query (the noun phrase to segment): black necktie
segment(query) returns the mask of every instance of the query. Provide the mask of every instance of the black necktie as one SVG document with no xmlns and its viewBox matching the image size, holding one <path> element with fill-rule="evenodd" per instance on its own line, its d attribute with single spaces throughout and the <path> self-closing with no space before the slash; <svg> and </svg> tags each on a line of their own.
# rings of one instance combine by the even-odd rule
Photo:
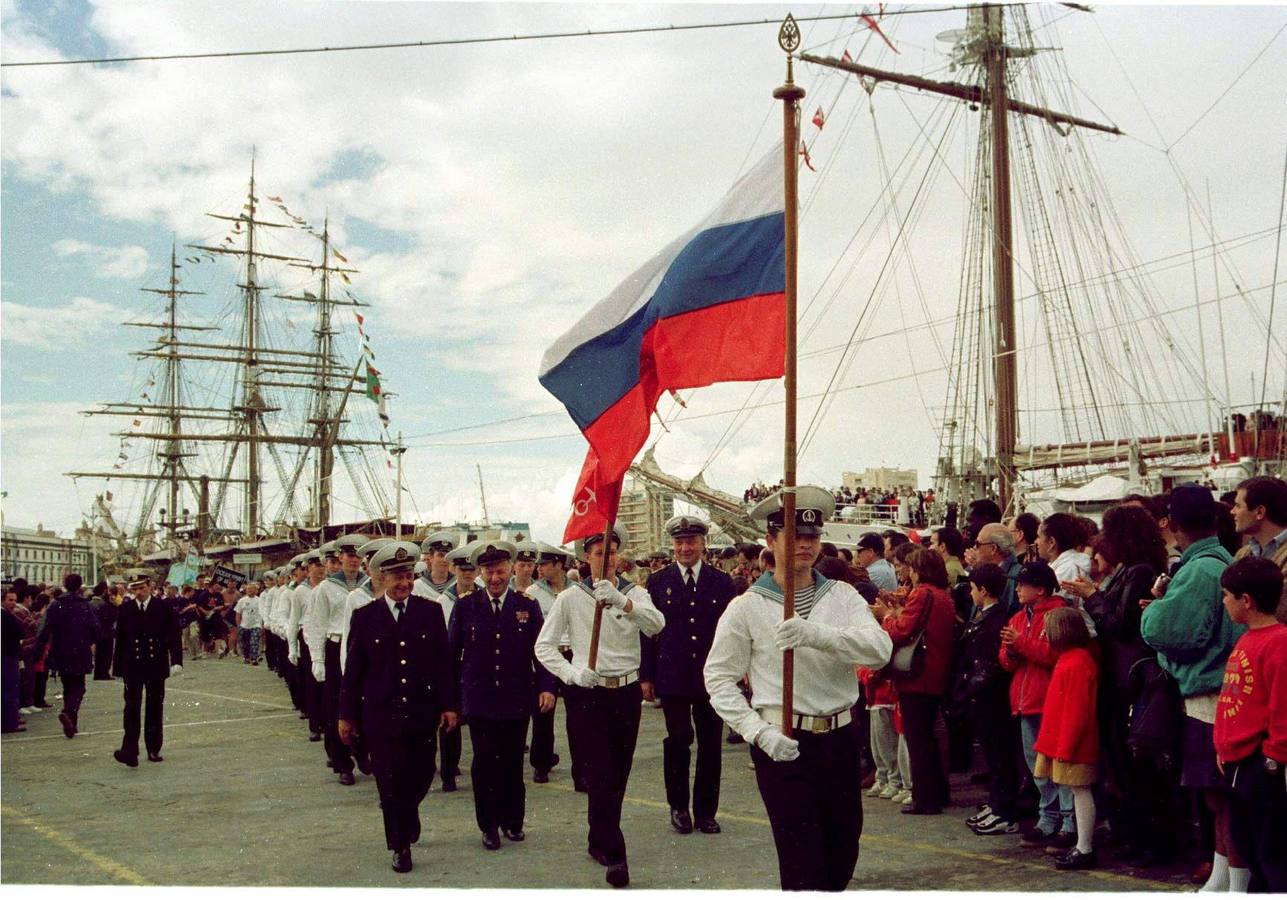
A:
<svg viewBox="0 0 1287 900">
<path fill-rule="evenodd" d="M 395 604 L 395 622 L 400 623 L 405 607 L 404 601 L 397 601 Z"/>
<path fill-rule="evenodd" d="M 686 571 L 686 586 L 689 590 L 693 590 L 695 587 L 695 581 L 692 568 L 688 568 Z"/>
<path fill-rule="evenodd" d="M 492 602 L 493 612 L 494 616 L 498 618 L 500 614 L 502 600 L 499 598 L 492 598 Z"/>
</svg>

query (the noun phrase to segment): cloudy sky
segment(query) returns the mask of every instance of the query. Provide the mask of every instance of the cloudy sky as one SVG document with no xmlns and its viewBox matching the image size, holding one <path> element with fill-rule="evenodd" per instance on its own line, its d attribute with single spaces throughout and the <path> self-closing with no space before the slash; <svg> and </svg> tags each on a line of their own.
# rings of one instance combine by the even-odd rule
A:
<svg viewBox="0 0 1287 900">
<path fill-rule="evenodd" d="M 746 166 L 781 138 L 772 91 L 785 74 L 774 25 L 323 54 L 3 69 L 1 453 L 5 523 L 72 529 L 103 483 L 60 477 L 66 470 L 107 470 L 117 459 L 122 420 L 77 415 L 101 401 L 134 401 L 147 386 L 148 365 L 130 356 L 149 335 L 119 323 L 158 316 L 157 298 L 139 289 L 164 286 L 171 243 L 219 241 L 228 231 L 205 213 L 238 213 L 254 156 L 260 197 L 280 196 L 293 214 L 329 228 L 354 269 L 352 292 L 370 305 L 366 326 L 407 445 L 408 517 L 451 520 L 480 517 L 476 465 L 482 468 L 490 517 L 529 520 L 539 538 L 557 539 L 586 445 L 535 376 L 544 348 L 652 253 L 703 217 Z M 1101 6 L 1092 14 L 1036 5 L 1028 11 L 1046 80 L 1035 100 L 1120 127 L 1128 136 L 1076 135 L 1065 149 L 1040 126 L 1038 162 L 1095 164 L 1078 187 L 1095 206 L 1117 267 L 1140 272 L 1160 324 L 1113 352 L 1178 359 L 1179 382 L 1159 375 L 1158 393 L 1175 400 L 1175 424 L 1203 428 L 1208 411 L 1193 377 L 1204 346 L 1213 394 L 1243 405 L 1261 390 L 1287 132 L 1281 85 L 1287 82 L 1287 10 L 1282 7 Z M 912 91 L 879 88 L 869 95 L 856 80 L 801 64 L 812 171 L 802 171 L 802 395 L 838 387 L 800 461 L 801 479 L 836 485 L 843 471 L 881 465 L 916 467 L 928 487 L 943 416 L 977 114 Z M 18 2 L 3 0 L 3 62 L 423 41 L 782 18 L 783 5 Z M 781 474 L 781 384 L 720 386 L 686 395 L 687 410 L 661 404 L 670 431 L 654 430 L 662 466 L 733 492 Z M 964 26 L 963 11 L 887 15 L 882 24 L 898 54 L 853 18 L 802 23 L 807 50 L 939 79 L 954 78 L 940 33 Z M 1032 345 L 1032 374 L 1021 396 L 1028 435 L 1051 441 L 1053 382 L 1038 375 L 1039 317 L 1020 307 L 1021 348 Z M 184 285 L 207 292 L 188 306 L 193 322 L 222 322 L 236 303 L 230 264 L 186 266 Z M 1267 397 L 1282 401 L 1287 310 L 1276 311 Z M 280 312 L 282 336 L 307 341 L 307 313 Z M 800 17 L 853 14 L 859 6 L 790 7 Z M 1108 312 L 1074 307 L 1075 327 L 1092 331 Z M 1019 293 L 1031 293 L 1035 259 L 1020 261 Z M 299 232 L 281 239 L 282 251 L 315 252 Z M 1092 279 L 1107 268 L 1090 255 L 1077 278 Z M 287 272 L 274 283 L 285 292 L 307 285 Z M 213 381 L 197 387 L 214 402 L 228 386 Z M 355 347 L 354 323 L 345 319 L 340 344 Z M 867 338 L 848 355 L 838 352 L 851 333 Z M 801 405 L 802 431 L 818 407 L 814 399 Z M 821 131 L 807 122 L 818 105 L 828 118 Z M 141 440 L 131 446 L 130 470 L 142 466 Z M 1190 265 L 1190 247 L 1219 248 Z M 1185 185 L 1204 209 L 1186 212 Z M 750 396 L 754 413 L 733 418 Z"/>
</svg>

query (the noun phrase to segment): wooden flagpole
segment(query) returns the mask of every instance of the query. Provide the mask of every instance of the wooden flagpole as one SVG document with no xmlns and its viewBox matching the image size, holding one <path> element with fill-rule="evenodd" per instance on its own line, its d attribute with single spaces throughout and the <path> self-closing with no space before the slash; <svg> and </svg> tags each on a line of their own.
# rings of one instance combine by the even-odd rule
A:
<svg viewBox="0 0 1287 900">
<path fill-rule="evenodd" d="M 596 670 L 598 650 L 604 608 L 604 604 L 596 601 L 589 654 L 588 667 L 592 671 Z M 607 573 L 608 551 L 614 536 L 614 521 L 609 518 L 604 534 L 604 569 L 600 575 L 600 579 L 609 579 L 610 584 L 615 573 Z M 593 575 L 591 575 L 589 586 L 593 587 Z"/>
<path fill-rule="evenodd" d="M 785 208 L 785 417 L 783 511 L 784 552 L 776 564 L 784 569 L 784 620 L 794 617 L 794 555 L 796 539 L 796 373 L 797 367 L 796 344 L 797 238 L 798 225 L 797 204 L 797 153 L 799 102 L 807 92 L 793 82 L 792 54 L 800 45 L 800 32 L 792 15 L 788 14 L 779 32 L 779 45 L 787 55 L 786 82 L 773 91 L 773 97 L 783 102 L 783 136 Z M 783 652 L 782 734 L 791 738 L 793 730 L 793 700 L 794 660 L 793 651 L 789 649 Z"/>
</svg>

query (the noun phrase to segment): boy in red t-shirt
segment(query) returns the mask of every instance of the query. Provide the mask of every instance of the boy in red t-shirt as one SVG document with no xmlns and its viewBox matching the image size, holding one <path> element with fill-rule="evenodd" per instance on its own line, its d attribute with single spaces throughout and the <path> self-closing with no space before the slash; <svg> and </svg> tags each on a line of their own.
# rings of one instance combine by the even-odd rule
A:
<svg viewBox="0 0 1287 900">
<path fill-rule="evenodd" d="M 1232 621 L 1249 626 L 1247 632 L 1237 641 L 1226 665 L 1214 728 L 1217 763 L 1231 786 L 1230 830 L 1233 844 L 1248 862 L 1252 891 L 1287 892 L 1287 786 L 1283 777 L 1287 766 L 1287 626 L 1278 622 L 1274 614 L 1283 590 L 1283 575 L 1277 564 L 1266 558 L 1246 557 L 1229 566 L 1222 575 L 1223 603 Z M 1231 890 L 1236 870 L 1230 869 Z"/>
</svg>

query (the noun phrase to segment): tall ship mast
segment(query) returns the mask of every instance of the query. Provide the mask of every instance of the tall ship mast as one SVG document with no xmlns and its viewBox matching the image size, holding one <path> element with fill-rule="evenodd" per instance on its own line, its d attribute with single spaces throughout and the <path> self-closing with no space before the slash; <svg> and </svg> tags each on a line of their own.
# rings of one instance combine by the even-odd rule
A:
<svg viewBox="0 0 1287 900">
<path fill-rule="evenodd" d="M 319 230 L 291 212 L 277 196 L 260 202 L 253 163 L 245 201 L 237 214 L 208 213 L 227 233 L 185 245 L 194 254 L 181 260 L 172 247 L 168 286 L 143 290 L 166 298 L 163 320 L 126 323 L 158 330 L 154 345 L 133 355 L 151 367 L 137 402 L 109 402 L 84 414 L 131 417 L 132 429 L 118 433 L 123 447 L 111 470 L 69 472 L 68 476 L 142 486 L 121 499 L 130 509 L 128 536 L 135 562 L 158 552 L 172 557 L 213 544 L 239 544 L 271 537 L 296 539 L 299 529 L 319 530 L 332 523 L 337 501 L 346 504 L 345 523 L 390 518 L 388 462 L 379 458 L 392 444 L 381 415 L 366 400 L 371 354 L 355 315 L 347 321 L 336 313 L 343 307 L 353 312 L 366 305 L 347 288 L 356 272 L 334 244 L 328 219 Z M 196 324 L 189 298 L 222 294 L 222 308 L 206 309 L 205 324 Z M 180 273 L 185 267 L 212 287 L 207 292 L 180 288 Z M 310 333 L 301 333 L 297 311 L 301 305 L 313 307 Z M 228 290 L 228 270 L 219 260 L 236 259 L 236 277 Z M 140 443 L 152 452 L 132 452 Z M 264 212 L 271 203 L 281 215 Z M 337 478 L 337 458 L 344 475 Z"/>
</svg>

